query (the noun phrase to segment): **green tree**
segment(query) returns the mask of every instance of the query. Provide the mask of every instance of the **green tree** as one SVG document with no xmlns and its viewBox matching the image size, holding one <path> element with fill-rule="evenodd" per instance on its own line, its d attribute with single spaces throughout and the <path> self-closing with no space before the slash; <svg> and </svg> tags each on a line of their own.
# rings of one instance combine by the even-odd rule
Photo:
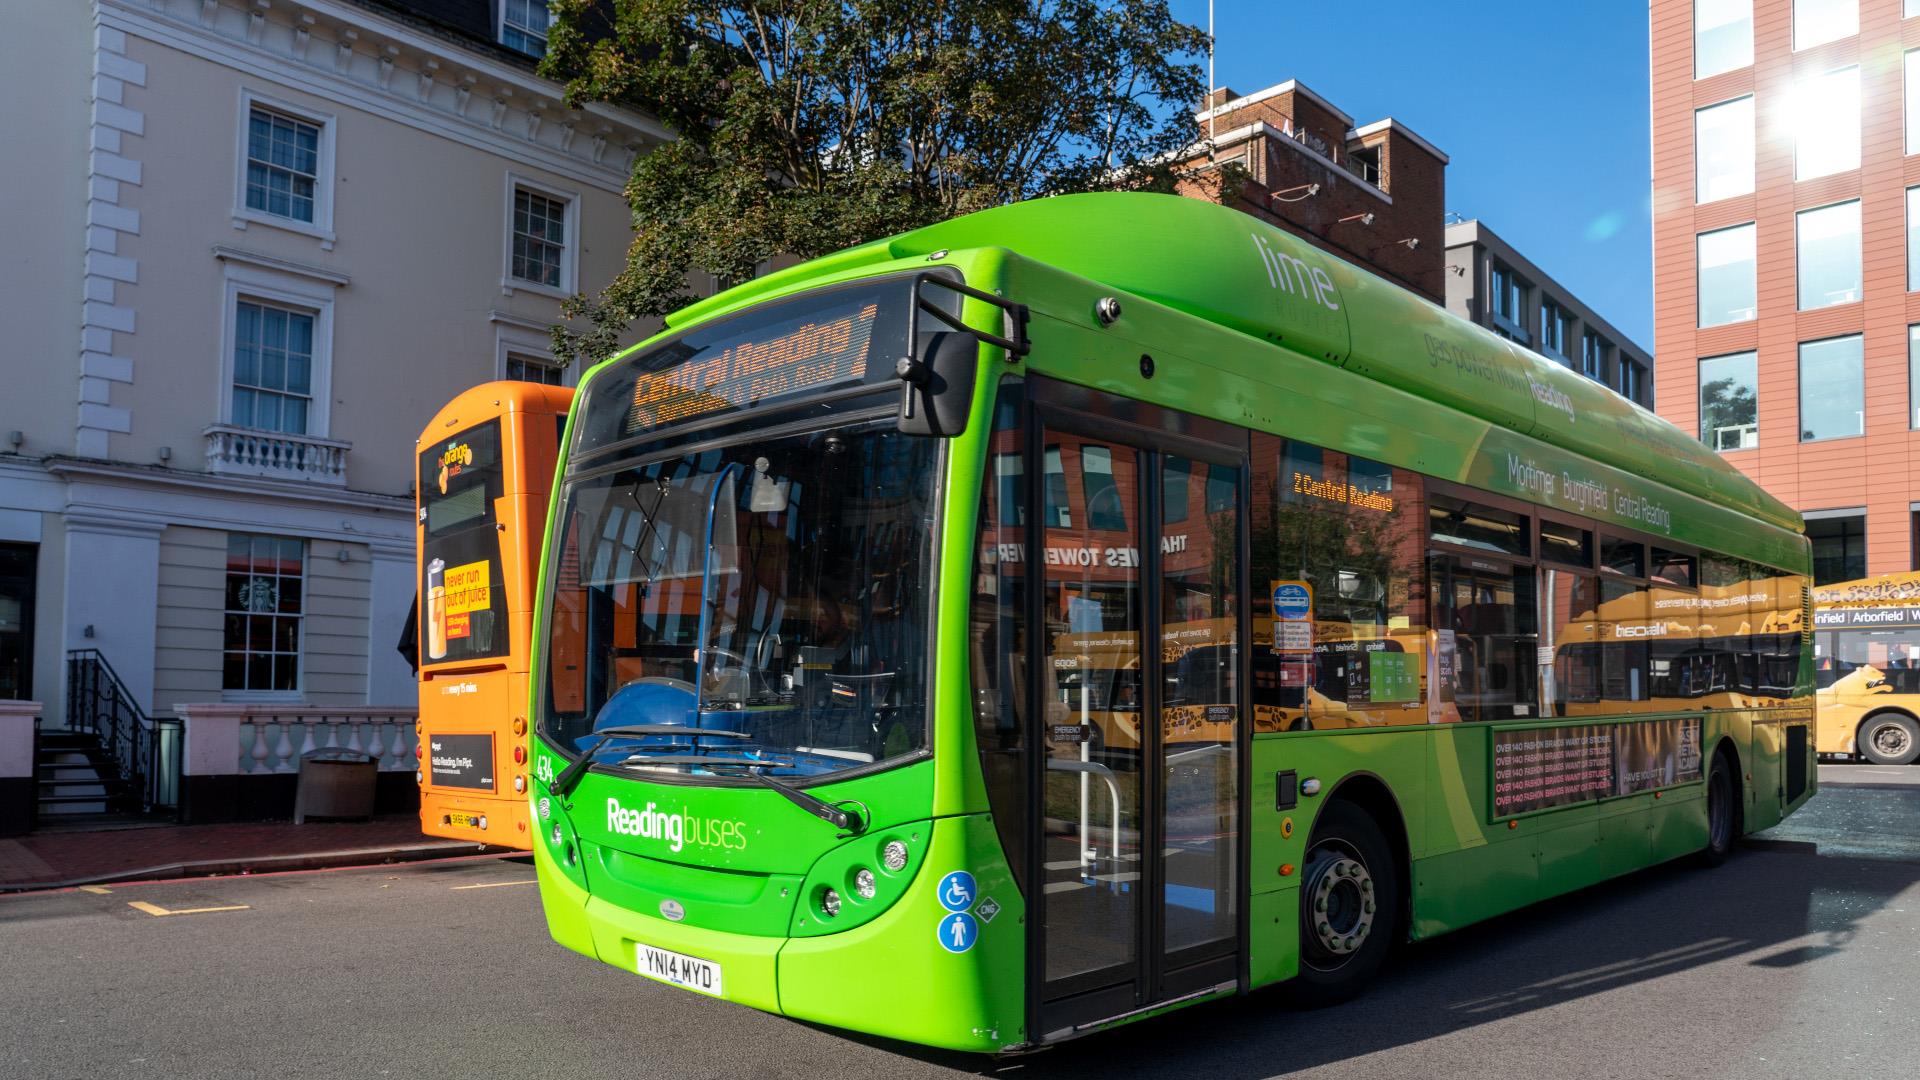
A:
<svg viewBox="0 0 1920 1080">
<path fill-rule="evenodd" d="M 567 102 L 614 101 L 649 109 L 680 137 L 637 159 L 625 191 L 636 231 L 623 272 L 597 297 L 576 297 L 565 309 L 568 318 L 587 316 L 591 330 L 555 329 L 556 353 L 604 356 L 633 319 L 661 316 L 692 300 L 686 276 L 696 269 L 739 281 L 776 254 L 808 258 L 983 208 L 1037 196 L 1103 189 L 1170 189 L 1177 175 L 1169 154 L 1195 139 L 1190 110 L 1206 86 L 1192 58 L 1206 48 L 1205 32 L 1174 20 L 1162 0 L 593 0 L 557 0 L 544 73 L 565 83 Z"/>
</svg>

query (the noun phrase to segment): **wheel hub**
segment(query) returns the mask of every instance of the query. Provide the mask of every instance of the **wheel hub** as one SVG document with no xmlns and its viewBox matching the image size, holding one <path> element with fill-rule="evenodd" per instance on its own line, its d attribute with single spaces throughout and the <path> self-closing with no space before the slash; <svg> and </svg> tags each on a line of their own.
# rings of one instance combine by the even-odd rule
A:
<svg viewBox="0 0 1920 1080">
<path fill-rule="evenodd" d="M 1338 956 L 1348 956 L 1360 949 L 1368 937 L 1375 918 L 1375 883 L 1365 864 L 1354 858 L 1343 855 L 1330 860 L 1319 873 L 1306 899 L 1312 910 L 1312 924 L 1317 941 L 1326 952 Z"/>
<path fill-rule="evenodd" d="M 1911 738 L 1905 728 L 1897 724 L 1888 723 L 1876 727 L 1871 736 L 1870 741 L 1877 751 L 1888 757 L 1898 757 L 1908 753 Z"/>
</svg>

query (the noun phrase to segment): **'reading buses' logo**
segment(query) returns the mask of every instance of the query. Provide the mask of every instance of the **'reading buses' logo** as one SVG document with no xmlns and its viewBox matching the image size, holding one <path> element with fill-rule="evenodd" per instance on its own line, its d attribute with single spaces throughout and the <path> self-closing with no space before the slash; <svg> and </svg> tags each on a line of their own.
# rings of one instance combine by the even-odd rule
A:
<svg viewBox="0 0 1920 1080">
<path fill-rule="evenodd" d="M 437 482 L 440 494 L 446 494 L 450 479 L 459 475 L 464 468 L 472 465 L 474 458 L 471 446 L 466 443 L 451 443 L 441 454 L 438 460 Z"/>
<path fill-rule="evenodd" d="M 688 843 L 698 848 L 744 851 L 747 841 L 745 822 L 699 817 L 687 811 L 674 812 L 659 809 L 657 803 L 650 801 L 642 810 L 623 807 L 617 798 L 607 798 L 607 829 L 615 834 L 664 842 L 670 851 L 678 854 Z"/>
</svg>

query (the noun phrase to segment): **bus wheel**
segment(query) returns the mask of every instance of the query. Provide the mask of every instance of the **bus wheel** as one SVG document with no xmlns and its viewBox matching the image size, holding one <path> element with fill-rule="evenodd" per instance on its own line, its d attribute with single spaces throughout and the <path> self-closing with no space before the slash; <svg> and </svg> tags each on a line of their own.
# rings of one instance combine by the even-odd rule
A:
<svg viewBox="0 0 1920 1080">
<path fill-rule="evenodd" d="M 1913 718 L 1903 713 L 1883 712 L 1869 717 L 1860 728 L 1856 744 L 1861 754 L 1875 765 L 1907 765 L 1920 756 L 1920 727 Z"/>
<path fill-rule="evenodd" d="M 1300 896 L 1300 964 L 1298 977 L 1290 985 L 1290 997 L 1297 1006 L 1315 1007 L 1339 1003 L 1356 996 L 1382 967 L 1398 933 L 1402 897 L 1397 867 L 1387 840 L 1371 816 L 1350 802 L 1335 802 L 1328 806 L 1315 826 L 1306 856 Z"/>
<path fill-rule="evenodd" d="M 1706 786 L 1708 829 L 1707 842 L 1698 855 L 1701 865 L 1712 867 L 1722 865 L 1731 854 L 1738 834 L 1739 808 L 1737 804 L 1733 768 L 1729 754 L 1722 749 L 1714 755 Z"/>
</svg>

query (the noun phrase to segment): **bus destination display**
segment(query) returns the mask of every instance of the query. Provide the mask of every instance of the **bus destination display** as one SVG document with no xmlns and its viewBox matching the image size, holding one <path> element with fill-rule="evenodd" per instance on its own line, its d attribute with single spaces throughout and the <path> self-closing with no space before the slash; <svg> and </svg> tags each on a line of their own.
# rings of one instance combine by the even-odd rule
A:
<svg viewBox="0 0 1920 1080">
<path fill-rule="evenodd" d="M 781 332 L 714 343 L 701 351 L 719 350 L 703 358 L 697 356 L 665 371 L 640 375 L 635 382 L 626 428 L 628 434 L 821 386 L 861 380 L 865 377 L 879 304 L 864 299 L 836 317 L 818 316 L 767 328 Z"/>
<path fill-rule="evenodd" d="M 1693 716 L 1688 718 L 1500 731 L 1493 733 L 1493 817 L 1498 818 L 1660 788 L 1701 778 L 1701 720 Z"/>
</svg>

